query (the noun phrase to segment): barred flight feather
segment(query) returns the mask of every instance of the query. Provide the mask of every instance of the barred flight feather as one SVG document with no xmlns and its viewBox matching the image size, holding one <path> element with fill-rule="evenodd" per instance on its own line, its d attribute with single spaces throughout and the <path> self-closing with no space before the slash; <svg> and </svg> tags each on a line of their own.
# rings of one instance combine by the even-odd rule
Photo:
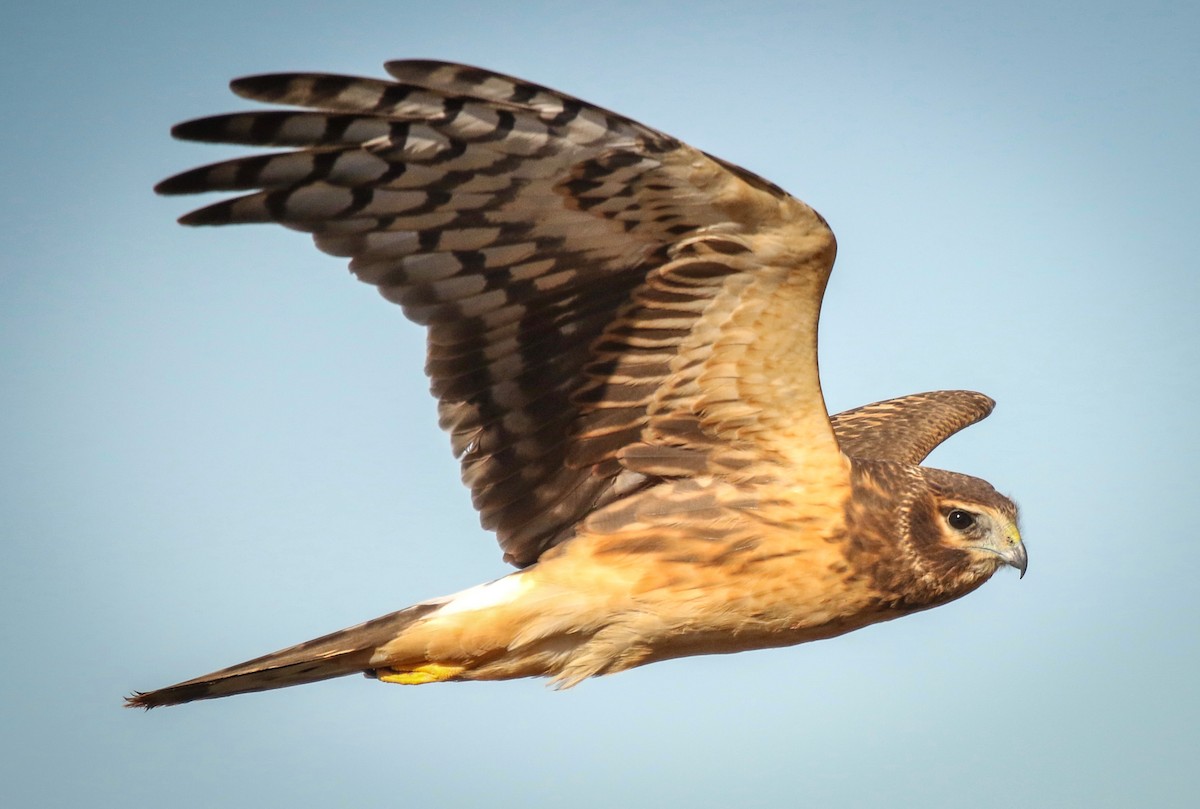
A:
<svg viewBox="0 0 1200 809">
<path fill-rule="evenodd" d="M 833 236 L 815 213 L 774 186 L 629 119 L 541 86 L 474 68 L 424 61 L 388 63 L 394 81 L 301 73 L 259 76 L 233 81 L 234 92 L 251 99 L 301 108 L 221 115 L 180 124 L 173 133 L 187 139 L 295 148 L 285 152 L 245 157 L 184 172 L 159 184 L 162 193 L 243 192 L 184 216 L 185 224 L 276 222 L 311 233 L 322 251 L 350 258 L 353 272 L 430 329 L 427 369 L 439 410 L 484 525 L 495 529 L 508 559 L 523 567 L 565 536 L 589 510 L 611 499 L 629 447 L 679 447 L 689 463 L 659 463 L 659 470 L 704 469 L 713 453 L 736 452 L 739 441 L 757 441 L 768 423 L 782 438 L 803 434 L 833 459 L 839 452 L 821 404 L 815 364 L 815 331 L 819 297 L 805 302 L 786 290 L 788 277 L 804 276 L 800 289 L 822 288 L 832 262 Z M 753 331 L 769 326 L 786 331 L 791 360 L 767 360 L 756 347 Z M 782 388 L 815 392 L 785 405 L 757 379 L 766 364 L 792 382 Z M 790 417 L 775 408 L 814 415 L 779 428 Z"/>
</svg>

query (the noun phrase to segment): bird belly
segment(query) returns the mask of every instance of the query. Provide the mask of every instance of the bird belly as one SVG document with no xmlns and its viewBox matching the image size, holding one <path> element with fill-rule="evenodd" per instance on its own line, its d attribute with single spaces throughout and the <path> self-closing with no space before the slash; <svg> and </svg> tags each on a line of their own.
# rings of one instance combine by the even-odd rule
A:
<svg viewBox="0 0 1200 809">
<path fill-rule="evenodd" d="M 551 677 L 556 687 L 569 687 L 584 679 L 670 658 L 784 646 L 838 635 L 885 618 L 870 611 L 870 590 L 850 572 L 838 542 L 790 542 L 782 535 L 753 542 L 714 543 L 704 539 L 657 536 L 654 541 L 631 542 L 629 537 L 608 537 L 562 546 L 532 567 L 445 599 L 445 603 L 378 651 L 372 661 L 379 679 L 404 685 L 451 680 L 488 680 L 535 676 Z"/>
</svg>

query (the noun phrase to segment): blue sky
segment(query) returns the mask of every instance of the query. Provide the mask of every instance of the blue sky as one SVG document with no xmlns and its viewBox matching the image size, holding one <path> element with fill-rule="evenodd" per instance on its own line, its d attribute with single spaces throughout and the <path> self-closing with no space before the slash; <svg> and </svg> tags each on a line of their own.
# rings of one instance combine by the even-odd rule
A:
<svg viewBox="0 0 1200 809">
<path fill-rule="evenodd" d="M 1200 122 L 1197 10 L 1184 3 L 915 3 L 606 4 L 214 3 L 39 4 L 8 13 L 0 41 L 6 119 L 0 175 L 0 524 L 5 546 L 0 605 L 6 675 L 0 685 L 0 802 L 7 806 L 483 806 L 1072 806 L 1195 806 L 1200 543 L 1195 536 L 1200 281 L 1196 273 Z M 144 714 L 120 709 L 122 694 L 167 684 L 503 574 L 497 547 L 478 526 L 426 389 L 421 331 L 299 234 L 268 228 L 187 230 L 172 223 L 188 203 L 152 195 L 157 179 L 239 151 L 171 141 L 175 121 L 247 106 L 225 89 L 231 77 L 296 68 L 379 75 L 383 60 L 408 56 L 467 61 L 530 78 L 625 113 L 768 177 L 819 209 L 837 232 L 840 253 L 821 322 L 822 378 L 833 410 L 928 388 L 976 388 L 999 400 L 995 415 L 939 448 L 929 463 L 985 477 L 1020 502 L 1031 562 L 1024 581 L 1006 573 L 954 605 L 828 641 L 784 650 L 668 662 L 555 693 L 536 681 L 401 688 L 351 679 Z"/>
</svg>

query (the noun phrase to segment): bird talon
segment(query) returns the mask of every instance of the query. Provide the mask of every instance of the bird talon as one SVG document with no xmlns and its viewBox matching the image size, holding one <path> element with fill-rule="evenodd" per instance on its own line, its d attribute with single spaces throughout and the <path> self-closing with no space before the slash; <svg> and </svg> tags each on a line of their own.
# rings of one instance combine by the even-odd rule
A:
<svg viewBox="0 0 1200 809">
<path fill-rule="evenodd" d="M 430 663 L 407 670 L 399 670 L 387 668 L 378 669 L 376 675 L 380 681 L 405 685 L 416 685 L 444 681 L 452 679 L 465 670 L 465 666 L 449 665 Z"/>
</svg>

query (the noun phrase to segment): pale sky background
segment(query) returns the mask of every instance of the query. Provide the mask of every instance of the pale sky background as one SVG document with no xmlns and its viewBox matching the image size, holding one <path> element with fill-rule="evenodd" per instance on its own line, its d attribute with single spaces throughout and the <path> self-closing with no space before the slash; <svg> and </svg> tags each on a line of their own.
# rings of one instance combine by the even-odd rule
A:
<svg viewBox="0 0 1200 809">
<path fill-rule="evenodd" d="M 6 12 L 0 43 L 5 110 L 0 153 L 0 559 L 0 805 L 7 807 L 529 807 L 1196 806 L 1200 715 L 1200 539 L 1196 532 L 1200 169 L 1200 16 L 1194 3 L 691 3 L 597 3 L 211 2 L 41 3 Z M 557 87 L 641 120 L 772 179 L 824 213 L 841 244 L 821 327 L 823 381 L 832 410 L 930 388 L 978 388 L 1000 401 L 995 415 L 940 448 L 930 463 L 985 477 L 1020 501 L 1031 566 L 1023 582 L 1009 569 L 960 603 L 828 641 L 783 650 L 668 662 L 555 693 L 538 681 L 399 688 L 355 678 L 148 713 L 122 710 L 122 699 L 506 573 L 493 539 L 479 529 L 421 375 L 423 334 L 301 235 L 270 227 L 190 230 L 172 223 L 190 201 L 154 197 L 155 180 L 241 150 L 172 142 L 173 122 L 245 107 L 225 86 L 235 76 L 300 68 L 382 76 L 381 62 L 401 56 L 473 62 Z"/>
</svg>

